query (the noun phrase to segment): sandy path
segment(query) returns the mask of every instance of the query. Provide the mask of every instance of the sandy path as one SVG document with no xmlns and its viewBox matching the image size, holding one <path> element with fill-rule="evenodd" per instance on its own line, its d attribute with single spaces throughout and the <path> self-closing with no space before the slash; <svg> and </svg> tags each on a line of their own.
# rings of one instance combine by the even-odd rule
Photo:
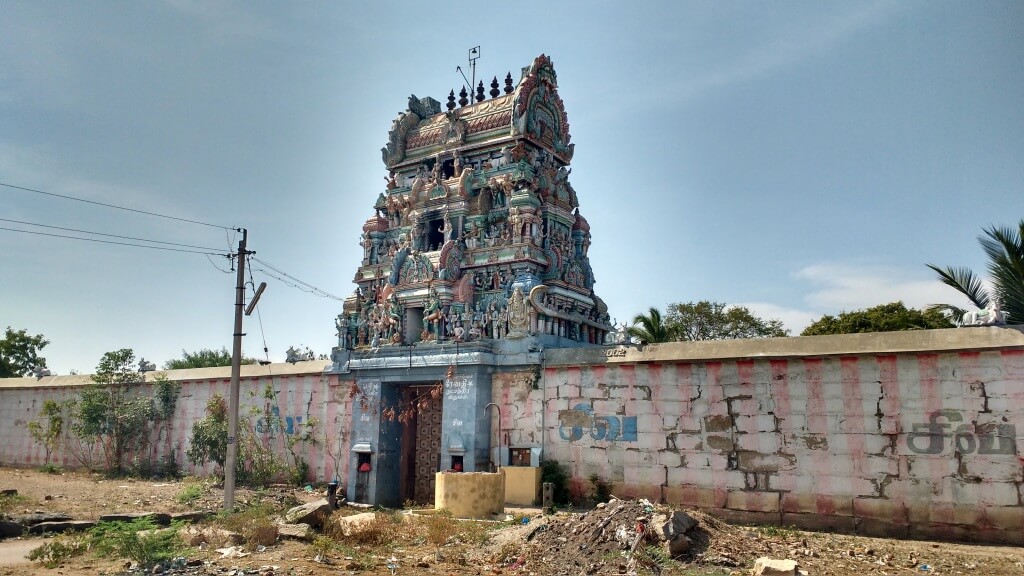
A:
<svg viewBox="0 0 1024 576">
<path fill-rule="evenodd" d="M 44 543 L 46 539 L 40 538 L 33 538 L 29 539 L 14 539 L 0 540 L 0 567 L 4 567 L 13 566 L 21 564 L 28 564 L 27 554 Z"/>
</svg>

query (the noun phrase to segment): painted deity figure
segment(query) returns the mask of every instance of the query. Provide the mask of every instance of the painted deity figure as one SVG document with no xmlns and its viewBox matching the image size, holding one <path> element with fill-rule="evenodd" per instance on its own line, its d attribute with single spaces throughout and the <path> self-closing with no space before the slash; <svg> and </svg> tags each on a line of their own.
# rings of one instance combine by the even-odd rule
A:
<svg viewBox="0 0 1024 576">
<path fill-rule="evenodd" d="M 508 299 L 508 331 L 510 336 L 522 336 L 527 334 L 529 330 L 529 316 L 528 305 L 524 295 L 520 287 L 516 286 L 511 297 Z"/>
<path fill-rule="evenodd" d="M 454 230 L 449 213 L 445 212 L 442 226 L 438 230 L 438 232 L 442 233 L 442 236 L 445 241 L 452 239 Z"/>
<path fill-rule="evenodd" d="M 500 339 L 498 324 L 499 325 L 500 314 L 493 300 L 488 310 L 488 314 L 491 326 L 491 339 Z"/>
<path fill-rule="evenodd" d="M 509 209 L 509 214 L 508 221 L 512 236 L 513 243 L 522 243 L 522 224 L 523 220 L 518 207 L 514 206 Z"/>
<path fill-rule="evenodd" d="M 338 340 L 338 346 L 344 349 L 348 347 L 349 318 L 344 314 L 339 314 L 336 319 L 336 325 Z"/>
<path fill-rule="evenodd" d="M 435 290 L 431 288 L 427 305 L 424 309 L 423 320 L 422 324 L 424 335 L 429 334 L 432 322 L 436 327 L 439 323 L 442 315 L 440 298 Z M 435 336 L 436 338 L 436 329 Z"/>
<path fill-rule="evenodd" d="M 387 340 L 393 341 L 395 335 L 401 333 L 403 310 L 399 302 L 396 294 L 392 292 L 387 310 L 388 318 L 388 323 Z"/>
</svg>

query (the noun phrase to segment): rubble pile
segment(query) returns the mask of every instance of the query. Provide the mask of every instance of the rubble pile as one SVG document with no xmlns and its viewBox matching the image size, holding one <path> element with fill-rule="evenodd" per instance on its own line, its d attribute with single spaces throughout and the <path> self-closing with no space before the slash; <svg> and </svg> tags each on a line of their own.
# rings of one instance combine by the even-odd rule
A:
<svg viewBox="0 0 1024 576">
<path fill-rule="evenodd" d="M 515 554 L 504 553 L 503 564 L 508 568 L 537 573 L 582 575 L 603 574 L 633 574 L 639 572 L 658 572 L 668 564 L 677 562 L 728 567 L 749 566 L 753 559 L 770 552 L 763 542 L 750 539 L 746 531 L 726 524 L 702 512 L 675 510 L 643 500 L 613 500 L 585 513 L 560 513 L 538 524 L 525 535 L 526 544 Z"/>
</svg>

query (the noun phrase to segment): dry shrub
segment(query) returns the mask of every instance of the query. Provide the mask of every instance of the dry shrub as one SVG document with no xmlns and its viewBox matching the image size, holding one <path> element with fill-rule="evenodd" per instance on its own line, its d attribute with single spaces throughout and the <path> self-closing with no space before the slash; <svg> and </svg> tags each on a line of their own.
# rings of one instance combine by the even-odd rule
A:
<svg viewBox="0 0 1024 576">
<path fill-rule="evenodd" d="M 276 543 L 278 535 L 278 527 L 270 522 L 268 519 L 263 522 L 259 522 L 253 523 L 243 535 L 247 543 L 250 547 L 263 546 L 270 546 Z"/>
<path fill-rule="evenodd" d="M 425 538 L 427 542 L 439 548 L 447 543 L 460 532 L 459 522 L 446 510 L 439 510 L 435 513 L 421 517 L 420 523 L 425 528 Z"/>
</svg>

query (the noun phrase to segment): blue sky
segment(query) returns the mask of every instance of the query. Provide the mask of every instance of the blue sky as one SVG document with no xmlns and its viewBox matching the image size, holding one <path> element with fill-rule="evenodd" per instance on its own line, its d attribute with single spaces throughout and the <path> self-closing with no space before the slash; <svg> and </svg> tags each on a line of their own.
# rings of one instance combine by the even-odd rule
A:
<svg viewBox="0 0 1024 576">
<path fill-rule="evenodd" d="M 975 238 L 986 225 L 1015 225 L 1024 215 L 1024 4 L 1017 2 L 542 2 L 438 4 L 415 2 L 4 2 L 0 7 L 0 182 L 249 230 L 255 256 L 331 294 L 347 296 L 361 255 L 358 236 L 387 175 L 379 155 L 392 121 L 412 93 L 441 100 L 458 87 L 469 47 L 482 46 L 477 78 L 513 76 L 542 52 L 553 58 L 576 149 L 571 178 L 594 236 L 590 254 L 600 294 L 620 322 L 653 305 L 708 299 L 749 306 L 761 315 L 780 318 L 796 333 L 818 316 L 899 300 L 913 306 L 962 300 L 934 280 L 924 263 L 967 265 L 982 273 L 985 261 Z M 91 371 L 105 351 L 126 347 L 159 364 L 187 349 L 231 347 L 234 279 L 223 260 L 0 231 L 0 325 L 47 335 L 49 366 L 59 373 Z M 212 247 L 225 252 L 236 240 L 221 230 L 0 188 L 0 218 Z M 256 272 L 253 279 L 269 283 L 257 316 L 247 318 L 245 353 L 281 361 L 289 344 L 329 353 L 340 301 L 309 295 Z"/>
</svg>

